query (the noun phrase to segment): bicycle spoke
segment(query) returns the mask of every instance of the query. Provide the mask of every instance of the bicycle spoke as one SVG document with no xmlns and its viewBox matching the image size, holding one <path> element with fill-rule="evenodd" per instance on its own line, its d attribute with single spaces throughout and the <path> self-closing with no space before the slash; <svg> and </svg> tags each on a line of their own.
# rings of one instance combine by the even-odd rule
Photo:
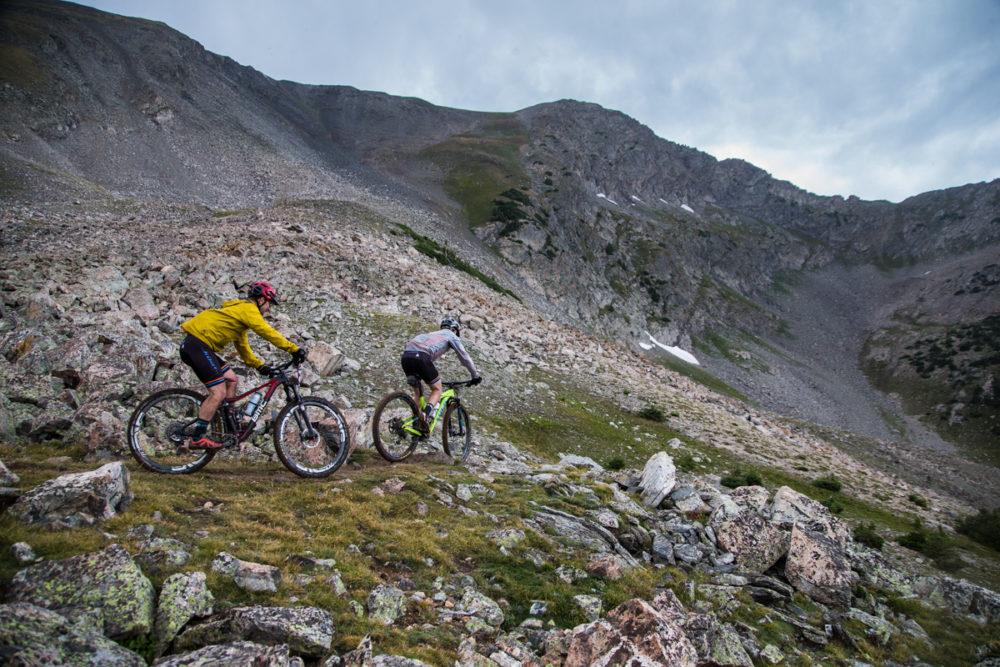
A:
<svg viewBox="0 0 1000 667">
<path fill-rule="evenodd" d="M 468 458 L 472 445 L 470 420 L 468 413 L 460 403 L 450 403 L 447 409 L 443 420 L 442 437 L 442 442 L 445 453 L 463 462 Z"/>
<path fill-rule="evenodd" d="M 422 436 L 422 426 L 414 401 L 408 396 L 401 393 L 395 393 L 384 398 L 377 408 L 373 420 L 373 435 L 376 447 L 383 457 L 392 462 L 403 460 L 412 453 Z"/>
<path fill-rule="evenodd" d="M 307 477 L 321 477 L 329 475 L 341 466 L 349 454 L 349 439 L 347 426 L 343 417 L 333 405 L 322 399 L 309 397 L 296 404 L 289 404 L 280 413 L 275 424 L 274 439 L 275 448 L 283 463 L 296 474 Z"/>
<path fill-rule="evenodd" d="M 128 427 L 128 444 L 136 460 L 148 469 L 156 472 L 173 474 L 186 473 L 202 468 L 213 457 L 215 452 L 200 450 L 194 450 L 189 447 L 202 398 L 193 392 L 178 389 L 159 392 L 146 399 L 133 414 Z"/>
</svg>

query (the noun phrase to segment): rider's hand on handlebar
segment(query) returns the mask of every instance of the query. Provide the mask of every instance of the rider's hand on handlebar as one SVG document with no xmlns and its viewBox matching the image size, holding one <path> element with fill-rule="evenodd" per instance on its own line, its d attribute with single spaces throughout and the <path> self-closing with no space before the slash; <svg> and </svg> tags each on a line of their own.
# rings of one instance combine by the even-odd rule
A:
<svg viewBox="0 0 1000 667">
<path fill-rule="evenodd" d="M 306 351 L 301 347 L 292 353 L 292 360 L 295 365 L 300 365 L 306 358 Z"/>
<path fill-rule="evenodd" d="M 473 386 L 477 385 L 481 383 L 483 379 L 481 376 L 478 376 L 473 378 L 468 382 L 469 386 Z"/>
<path fill-rule="evenodd" d="M 261 375 L 266 377 L 270 377 L 275 374 L 275 370 L 271 365 L 263 364 L 257 368 L 257 372 Z"/>
</svg>

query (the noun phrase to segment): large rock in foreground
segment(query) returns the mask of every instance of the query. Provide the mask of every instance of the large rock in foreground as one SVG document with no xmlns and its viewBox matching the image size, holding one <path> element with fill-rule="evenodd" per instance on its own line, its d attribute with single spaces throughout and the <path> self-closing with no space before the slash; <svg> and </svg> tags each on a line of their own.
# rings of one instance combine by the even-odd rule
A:
<svg viewBox="0 0 1000 667">
<path fill-rule="evenodd" d="M 42 525 L 59 528 L 93 524 L 100 520 L 108 520 L 131 505 L 133 497 L 129 490 L 129 471 L 122 462 L 112 462 L 93 471 L 64 475 L 41 484 L 19 497 L 9 511 L 23 522 L 30 525 Z"/>
<path fill-rule="evenodd" d="M 102 634 L 100 628 L 86 625 L 85 619 L 78 618 L 74 621 L 56 612 L 28 603 L 0 604 L 0 658 L 8 665 L 100 665 L 104 667 L 146 667 L 146 661 L 139 655 L 119 645 Z"/>
<path fill-rule="evenodd" d="M 104 635 L 112 639 L 124 639 L 149 633 L 153 626 L 155 603 L 155 592 L 152 585 L 126 550 L 114 543 L 102 551 L 58 561 L 40 563 L 17 572 L 11 581 L 7 594 L 8 602 L 26 602 L 70 616 L 96 612 L 100 615 Z"/>
</svg>

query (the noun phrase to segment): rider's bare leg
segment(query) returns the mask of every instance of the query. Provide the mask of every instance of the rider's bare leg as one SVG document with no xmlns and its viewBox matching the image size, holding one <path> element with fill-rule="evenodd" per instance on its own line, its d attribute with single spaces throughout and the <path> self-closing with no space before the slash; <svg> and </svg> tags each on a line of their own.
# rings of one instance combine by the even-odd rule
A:
<svg viewBox="0 0 1000 667">
<path fill-rule="evenodd" d="M 219 406 L 225 397 L 235 397 L 238 379 L 235 373 L 230 369 L 224 374 L 225 382 L 209 387 L 209 395 L 202 404 L 199 410 L 198 417 L 207 422 L 211 422 Z"/>
<path fill-rule="evenodd" d="M 438 381 L 430 385 L 431 393 L 428 399 L 428 404 L 436 407 L 441 396 L 443 392 L 443 387 L 442 383 L 439 379 Z"/>
</svg>

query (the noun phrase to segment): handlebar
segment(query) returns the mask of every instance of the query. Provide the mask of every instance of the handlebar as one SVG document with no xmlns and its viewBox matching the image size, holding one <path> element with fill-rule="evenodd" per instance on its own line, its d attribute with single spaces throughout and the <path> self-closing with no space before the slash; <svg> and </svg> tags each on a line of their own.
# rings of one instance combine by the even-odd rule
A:
<svg viewBox="0 0 1000 667">
<path fill-rule="evenodd" d="M 290 359 L 283 363 L 271 366 L 273 372 L 267 375 L 267 377 L 274 377 L 281 374 L 290 367 L 294 365 L 299 366 L 300 364 L 295 363 L 294 359 Z"/>
<path fill-rule="evenodd" d="M 446 382 L 442 382 L 442 385 L 449 388 L 473 386 L 473 381 L 471 380 Z"/>
</svg>

